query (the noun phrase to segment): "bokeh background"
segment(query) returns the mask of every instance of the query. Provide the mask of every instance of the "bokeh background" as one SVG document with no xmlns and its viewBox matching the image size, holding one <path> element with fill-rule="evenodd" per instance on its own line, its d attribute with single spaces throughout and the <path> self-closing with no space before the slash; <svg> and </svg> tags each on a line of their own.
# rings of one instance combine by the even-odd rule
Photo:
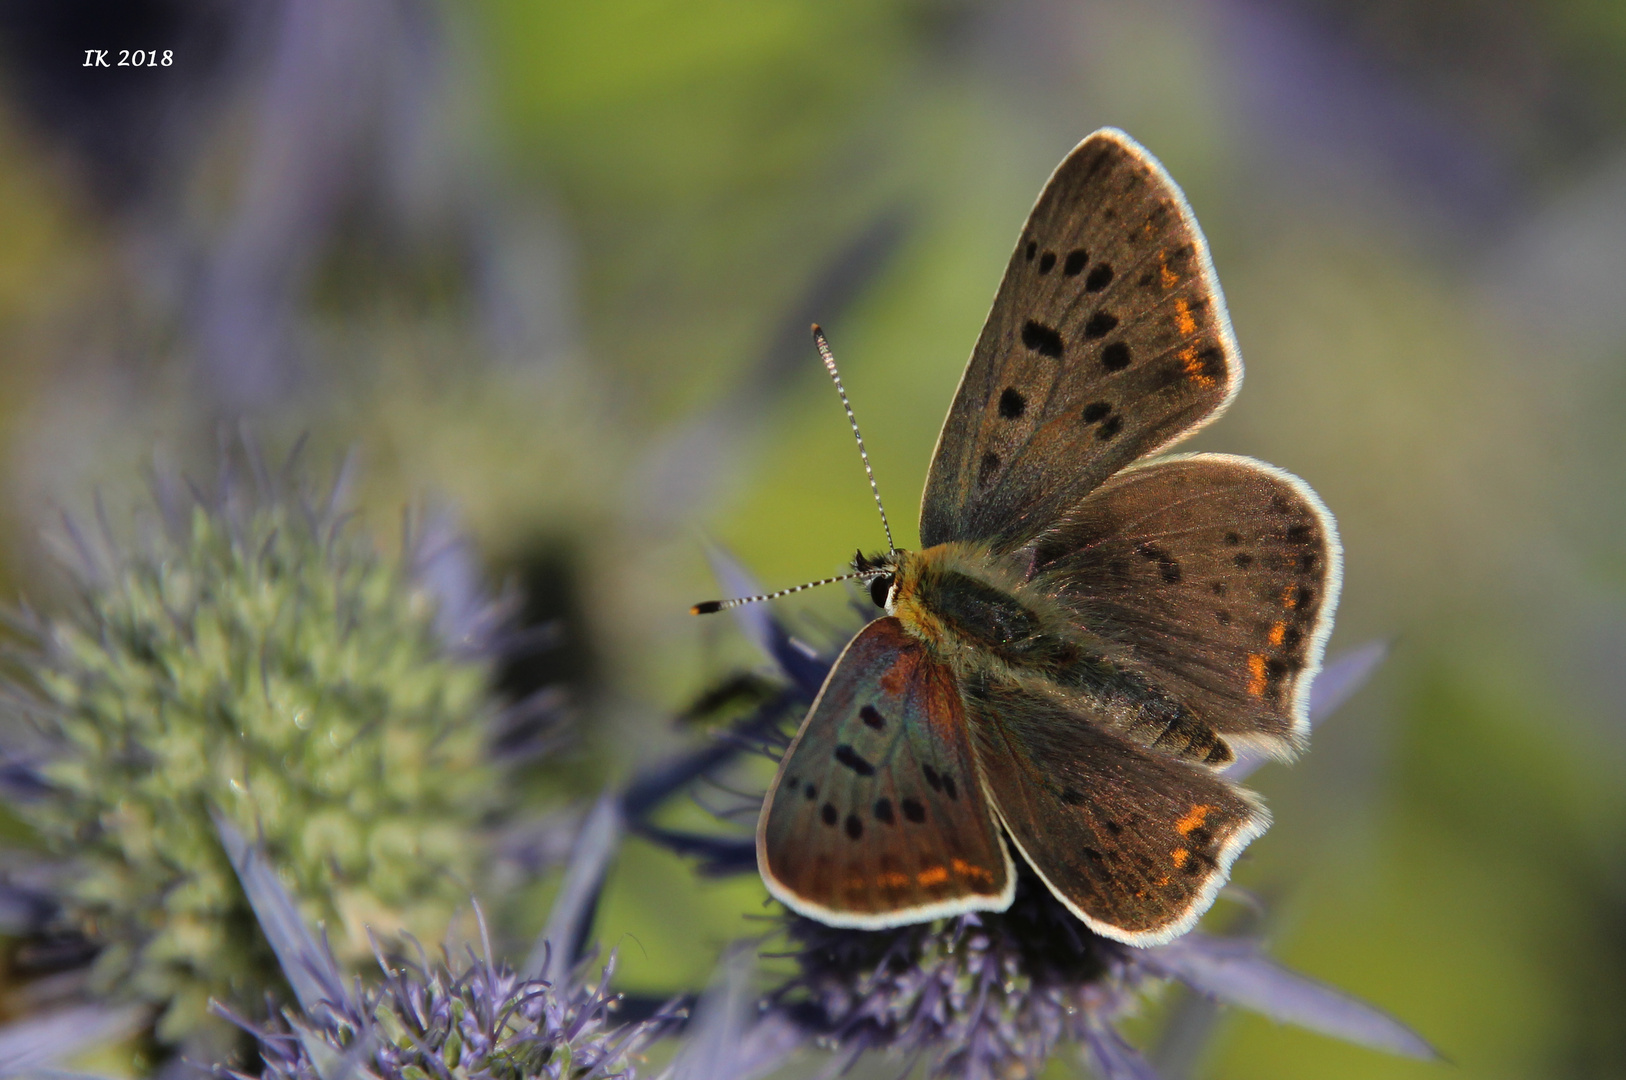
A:
<svg viewBox="0 0 1626 1080">
<path fill-rule="evenodd" d="M 1391 658 L 1297 765 L 1256 776 L 1279 822 L 1236 871 L 1266 903 L 1265 929 L 1284 961 L 1386 1007 L 1437 1043 L 1454 1065 L 1404 1063 L 1247 1016 L 1226 1017 L 1203 1048 L 1166 1047 L 1161 1065 L 1171 1077 L 1605 1077 L 1626 1071 L 1626 389 L 1626 6 L 1616 0 L 681 0 L 429 3 L 422 0 L 6 0 L 0 17 L 0 588 L 47 605 L 55 586 L 41 532 L 63 510 L 132 503 L 151 468 L 211 471 L 222 434 L 243 421 L 275 453 L 305 433 L 322 469 L 353 450 L 371 523 L 387 534 L 409 504 L 458 522 L 473 538 L 489 583 L 514 583 L 529 621 L 559 620 L 563 644 L 505 673 L 515 688 L 567 685 L 585 733 L 551 781 L 553 795 L 589 792 L 695 735 L 670 719 L 720 677 L 760 663 L 726 620 L 691 620 L 686 605 L 715 594 L 704 551 L 717 542 L 775 587 L 822 576 L 882 538 L 845 422 L 805 334 L 815 318 L 830 332 L 904 546 L 938 427 L 1024 216 L 1053 165 L 1091 129 L 1113 123 L 1143 142 L 1183 185 L 1208 235 L 1249 371 L 1243 395 L 1196 446 L 1252 454 L 1305 476 L 1339 517 L 1348 565 L 1333 652 L 1381 637 Z M 598 932 L 621 952 L 625 987 L 653 993 L 699 986 L 765 895 L 755 878 L 698 882 L 682 861 L 632 841 L 611 881 Z M 835 637 L 852 617 L 833 588 L 785 607 Z M 174 50 L 167 68 L 83 68 L 85 49 Z"/>
</svg>

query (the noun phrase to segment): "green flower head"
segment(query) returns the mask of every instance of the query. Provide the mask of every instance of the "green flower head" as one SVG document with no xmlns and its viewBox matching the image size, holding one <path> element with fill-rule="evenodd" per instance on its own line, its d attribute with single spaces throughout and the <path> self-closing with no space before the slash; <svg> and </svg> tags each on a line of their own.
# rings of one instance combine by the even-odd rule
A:
<svg viewBox="0 0 1626 1080">
<path fill-rule="evenodd" d="M 501 798 L 501 780 L 486 754 L 494 710 L 488 662 L 467 642 L 449 643 L 436 618 L 449 608 L 425 585 L 415 545 L 386 556 L 328 502 L 315 502 L 261 472 L 255 485 L 222 484 L 222 495 L 190 495 L 161 516 L 167 526 L 139 546 L 108 544 L 105 559 L 85 555 L 76 573 L 81 599 L 73 610 L 32 619 L 38 640 L 22 708 L 51 748 L 40 770 L 50 794 L 16 808 L 66 866 L 62 911 L 101 948 L 92 975 L 96 991 L 159 1006 L 158 1038 L 177 1042 L 205 1018 L 209 997 L 252 1005 L 281 980 L 211 823 L 212 810 L 261 841 L 308 919 L 324 924 L 342 961 L 371 960 L 366 930 L 438 940 L 479 879 L 484 855 L 480 828 Z"/>
</svg>

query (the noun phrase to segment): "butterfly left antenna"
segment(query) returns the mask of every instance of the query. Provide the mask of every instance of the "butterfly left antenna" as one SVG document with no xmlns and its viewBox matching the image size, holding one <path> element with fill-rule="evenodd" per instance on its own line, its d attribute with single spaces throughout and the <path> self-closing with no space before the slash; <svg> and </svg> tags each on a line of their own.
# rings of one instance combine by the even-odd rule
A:
<svg viewBox="0 0 1626 1080">
<path fill-rule="evenodd" d="M 858 446 L 866 474 L 880 514 L 887 540 L 889 552 L 893 554 L 897 551 L 864 442 L 852 408 L 838 372 L 832 353 L 822 329 L 818 324 L 813 324 L 812 329 L 816 346 L 840 396 Z"/>
<path fill-rule="evenodd" d="M 828 343 L 820 326 L 815 323 L 812 327 L 815 343 L 827 370 L 835 385 L 849 420 L 880 515 L 888 544 L 889 553 L 896 554 L 896 547 L 863 439 Z M 823 585 L 858 579 L 870 580 L 888 573 L 882 568 L 859 571 L 808 583 L 766 594 L 718 601 L 709 601 L 693 605 L 690 610 L 693 615 L 714 613 L 747 604 L 774 599 Z"/>
<path fill-rule="evenodd" d="M 767 594 L 717 601 L 709 601 L 696 604 L 691 607 L 690 613 L 694 615 L 709 614 L 752 603 L 775 599 L 819 586 L 862 578 L 866 580 L 886 574 L 884 568 L 851 573 L 807 583 Z"/>
</svg>

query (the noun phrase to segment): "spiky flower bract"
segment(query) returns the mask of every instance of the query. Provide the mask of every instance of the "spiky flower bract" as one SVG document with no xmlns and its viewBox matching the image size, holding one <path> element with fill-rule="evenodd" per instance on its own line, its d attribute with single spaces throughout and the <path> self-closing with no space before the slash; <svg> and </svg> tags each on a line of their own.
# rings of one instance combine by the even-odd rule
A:
<svg viewBox="0 0 1626 1080">
<path fill-rule="evenodd" d="M 16 807 L 63 863 L 61 909 L 66 922 L 101 947 L 91 974 L 94 991 L 159 1007 L 158 1038 L 177 1042 L 205 1018 L 208 998 L 255 1003 L 280 980 L 210 819 L 216 812 L 265 844 L 308 919 L 325 924 L 341 959 L 352 964 L 370 955 L 364 926 L 437 940 L 482 867 L 479 827 L 498 796 L 499 780 L 484 751 L 492 713 L 487 663 L 476 651 L 452 647 L 436 629 L 436 599 L 413 574 L 414 550 L 387 556 L 329 500 L 319 501 L 259 469 L 252 484 L 221 483 L 218 495 L 191 494 L 159 515 L 162 525 L 141 543 L 78 544 L 76 606 L 59 614 L 31 618 L 35 655 L 25 657 L 17 706 L 44 741 L 37 770 L 45 793 Z"/>
</svg>

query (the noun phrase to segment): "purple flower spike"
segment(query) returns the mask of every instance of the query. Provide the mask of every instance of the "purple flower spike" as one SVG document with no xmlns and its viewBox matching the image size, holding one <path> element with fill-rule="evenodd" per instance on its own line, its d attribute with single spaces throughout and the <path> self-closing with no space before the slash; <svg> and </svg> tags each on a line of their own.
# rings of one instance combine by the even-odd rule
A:
<svg viewBox="0 0 1626 1080">
<path fill-rule="evenodd" d="M 1342 653 L 1326 664 L 1317 675 L 1311 687 L 1309 703 L 1309 720 L 1313 730 L 1363 687 L 1387 655 L 1388 643 L 1378 639 Z M 1251 753 L 1244 749 L 1239 753 L 1237 761 L 1225 770 L 1226 777 L 1235 782 L 1241 781 L 1271 758 L 1255 752 Z"/>
<path fill-rule="evenodd" d="M 1285 969 L 1261 954 L 1258 945 L 1250 940 L 1216 938 L 1194 932 L 1168 944 L 1143 951 L 1145 965 L 1156 973 L 1178 980 L 1210 998 L 1245 1007 L 1279 1022 L 1289 1023 L 1370 1048 L 1424 1060 L 1437 1060 L 1440 1054 L 1415 1031 L 1377 1009 L 1327 985 Z"/>
<path fill-rule="evenodd" d="M 342 1002 L 346 1000 L 344 981 L 329 951 L 316 943 L 295 904 L 258 846 L 252 845 L 220 814 L 212 813 L 216 830 L 264 935 L 274 951 L 286 979 L 303 1007 L 311 1011 L 324 1002 Z"/>
<path fill-rule="evenodd" d="M 724 959 L 719 980 L 701 1000 L 684 1046 L 662 1080 L 755 1080 L 771 1073 L 807 1040 L 804 1032 L 786 1017 L 770 1011 L 759 1016 L 756 1003 L 749 991 L 755 964 L 749 949 L 735 948 Z"/>
<path fill-rule="evenodd" d="M 1093 1021 L 1085 1023 L 1084 1039 L 1088 1060 L 1101 1080 L 1159 1080 L 1157 1074 L 1138 1052 L 1126 1042 L 1113 1026 Z"/>
<path fill-rule="evenodd" d="M 0 1078 L 40 1074 L 61 1059 L 82 1054 L 88 1050 L 129 1036 L 150 1021 L 150 1010 L 140 1006 L 80 1005 L 31 1016 L 0 1028 Z"/>
</svg>

